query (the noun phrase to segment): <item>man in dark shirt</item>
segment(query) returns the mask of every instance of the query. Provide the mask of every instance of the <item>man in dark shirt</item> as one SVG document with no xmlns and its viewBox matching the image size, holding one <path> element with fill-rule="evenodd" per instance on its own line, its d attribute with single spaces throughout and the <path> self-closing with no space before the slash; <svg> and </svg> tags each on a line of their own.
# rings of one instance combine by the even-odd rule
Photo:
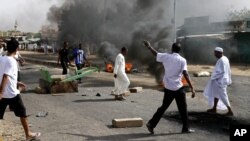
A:
<svg viewBox="0 0 250 141">
<path fill-rule="evenodd" d="M 60 62 L 63 70 L 62 74 L 64 74 L 62 75 L 67 74 L 67 68 L 69 59 L 68 58 L 68 42 L 65 41 L 63 47 L 59 52 L 58 63 L 58 65 L 60 60 Z"/>
</svg>

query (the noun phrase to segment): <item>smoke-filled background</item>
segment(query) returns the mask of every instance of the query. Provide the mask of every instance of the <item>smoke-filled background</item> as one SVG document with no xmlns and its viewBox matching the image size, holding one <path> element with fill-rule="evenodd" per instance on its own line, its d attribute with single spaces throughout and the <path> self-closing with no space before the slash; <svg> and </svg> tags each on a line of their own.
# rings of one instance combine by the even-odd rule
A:
<svg viewBox="0 0 250 141">
<path fill-rule="evenodd" d="M 71 0 L 0 0 L 1 4 L 0 5 L 0 19 L 1 23 L 0 26 L 0 30 L 12 30 L 16 19 L 18 23 L 18 29 L 22 31 L 29 32 L 35 32 L 39 31 L 44 24 L 48 24 L 47 18 L 47 13 L 51 10 L 49 10 L 53 5 L 59 7 L 66 1 L 73 1 Z M 250 10 L 250 1 L 248 0 L 190 0 L 176 0 L 176 10 L 177 16 L 176 20 L 177 26 L 183 25 L 184 18 L 188 17 L 209 15 L 212 21 L 218 21 L 227 20 L 226 15 L 231 11 L 237 10 L 238 11 L 245 8 Z M 134 0 L 123 0 L 133 4 Z M 99 0 L 99 3 L 104 3 L 105 0 Z M 150 0 L 153 2 L 157 2 L 159 0 Z M 118 0 L 107 0 L 116 2 Z"/>
<path fill-rule="evenodd" d="M 51 24 L 57 25 L 59 30 L 58 41 L 60 45 L 63 41 L 67 41 L 71 44 L 75 44 L 81 42 L 88 46 L 92 53 L 97 53 L 101 57 L 107 59 L 112 62 L 122 46 L 125 46 L 129 48 L 129 53 L 128 60 L 136 64 L 147 65 L 150 72 L 155 75 L 159 82 L 163 70 L 161 65 L 155 62 L 155 58 L 150 53 L 143 45 L 142 42 L 144 39 L 149 40 L 154 47 L 159 51 L 164 52 L 169 52 L 175 37 L 174 36 L 175 31 L 174 28 L 174 13 L 173 0 L 95 0 L 72 0 L 70 1 L 66 1 L 61 7 L 52 6 L 47 16 Z M 223 12 L 217 12 L 216 8 L 220 11 L 226 7 L 222 6 L 229 4 L 224 0 L 219 2 L 221 5 L 216 1 L 209 2 L 210 6 L 205 3 L 208 1 L 201 0 L 203 1 L 194 0 L 186 2 L 182 0 L 178 1 L 176 15 L 177 26 L 183 21 L 183 17 L 192 13 L 196 16 L 205 16 L 201 13 L 206 13 L 205 15 L 212 16 L 211 20 L 225 20 L 227 15 Z M 194 53 L 195 49 L 187 52 Z M 233 8 L 229 5 L 228 9 Z M 221 18 L 217 16 L 221 14 Z M 215 42 L 212 46 L 216 46 Z M 201 12 L 202 9 L 206 11 Z M 211 53 L 211 58 L 213 57 Z"/>
<path fill-rule="evenodd" d="M 152 72 L 159 72 L 158 67 L 154 67 L 156 63 L 154 57 L 143 46 L 141 42 L 144 38 L 150 40 L 154 47 L 161 51 L 168 51 L 174 39 L 174 18 L 174 0 L 1 0 L 0 11 L 0 31 L 12 30 L 16 20 L 18 24 L 17 30 L 30 32 L 36 32 L 40 30 L 43 25 L 51 24 L 59 29 L 58 46 L 65 40 L 69 41 L 71 45 L 82 42 L 84 46 L 88 46 L 91 52 L 99 53 L 100 56 L 112 62 L 122 46 L 129 47 L 129 56 L 128 61 L 132 61 L 135 64 L 148 65 Z M 229 20 L 228 15 L 235 10 L 239 11 L 242 9 L 250 9 L 250 0 L 245 0 L 176 0 L 176 27 L 183 26 L 184 18 L 200 16 L 209 16 L 210 22 Z M 223 38 L 223 44 L 219 44 L 215 40 L 207 42 L 205 38 L 195 42 L 188 40 L 185 41 L 191 46 L 189 50 L 185 50 L 185 55 L 189 63 L 195 56 L 196 60 L 201 60 L 202 54 L 207 54 L 212 51 L 211 48 L 199 51 L 194 56 L 194 51 L 203 47 L 221 45 L 234 46 L 234 42 L 227 42 L 230 37 Z M 213 62 L 214 60 L 212 53 L 205 62 Z"/>
<path fill-rule="evenodd" d="M 159 0 L 155 1 L 149 0 L 132 0 L 128 1 L 120 0 L 102 0 L 104 1 L 96 0 L 74 0 L 66 3 L 61 7 L 51 7 L 51 11 L 48 15 L 48 19 L 53 23 L 57 23 L 59 28 L 58 42 L 68 41 L 72 44 L 80 42 L 83 42 L 99 54 L 99 56 L 114 62 L 115 57 L 120 50 L 120 48 L 124 46 L 129 49 L 129 53 L 128 60 L 136 64 L 148 65 L 150 67 L 149 71 L 154 74 L 161 74 L 158 72 L 163 70 L 160 65 L 155 63 L 155 59 L 143 45 L 142 42 L 145 39 L 150 40 L 154 46 L 162 51 L 168 50 L 174 38 L 173 35 L 173 23 L 170 22 L 173 20 L 173 14 L 172 3 L 168 0 Z M 161 78 L 158 75 L 157 78 Z"/>
</svg>

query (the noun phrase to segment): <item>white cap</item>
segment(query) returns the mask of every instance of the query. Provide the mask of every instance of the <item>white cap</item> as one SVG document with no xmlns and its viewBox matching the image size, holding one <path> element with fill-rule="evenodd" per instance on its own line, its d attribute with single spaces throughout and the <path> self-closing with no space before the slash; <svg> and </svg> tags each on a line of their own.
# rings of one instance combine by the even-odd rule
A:
<svg viewBox="0 0 250 141">
<path fill-rule="evenodd" d="M 213 50 L 215 51 L 223 53 L 223 48 L 219 47 L 217 47 Z"/>
</svg>

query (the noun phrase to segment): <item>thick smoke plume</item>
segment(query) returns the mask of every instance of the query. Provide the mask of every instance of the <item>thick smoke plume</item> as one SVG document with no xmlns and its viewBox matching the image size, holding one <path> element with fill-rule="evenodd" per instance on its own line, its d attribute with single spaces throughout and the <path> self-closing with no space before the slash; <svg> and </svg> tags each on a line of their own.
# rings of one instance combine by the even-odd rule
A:
<svg viewBox="0 0 250 141">
<path fill-rule="evenodd" d="M 134 62 L 139 63 L 143 66 L 148 66 L 148 70 L 155 75 L 158 81 L 160 81 L 162 66 L 156 63 L 153 55 L 143 46 L 142 41 L 145 39 L 150 40 L 154 47 L 165 52 L 172 43 L 173 39 L 172 33 L 173 33 L 172 25 L 170 21 L 173 18 L 172 5 L 169 0 L 132 0 L 128 1 L 120 0 L 71 0 L 73 1 L 67 2 L 61 7 L 51 7 L 50 13 L 48 13 L 48 19 L 53 23 L 57 23 L 59 28 L 58 42 L 61 43 L 66 40 L 72 43 L 83 42 L 91 47 L 92 49 L 93 45 L 97 48 L 99 56 L 104 58 L 112 62 L 122 46 L 125 46 L 129 48 L 129 53 L 128 60 Z"/>
<path fill-rule="evenodd" d="M 160 82 L 163 69 L 161 64 L 155 62 L 155 58 L 142 44 L 143 39 L 149 40 L 156 49 L 161 52 L 170 52 L 170 47 L 174 40 L 174 15 L 173 0 L 88 0 L 71 0 L 66 2 L 60 7 L 52 6 L 48 14 L 48 18 L 53 24 L 57 24 L 59 29 L 58 44 L 60 44 L 64 41 L 68 41 L 72 44 L 76 44 L 80 42 L 87 46 L 92 53 L 97 53 L 107 62 L 114 62 L 115 57 L 120 50 L 121 47 L 125 46 L 129 48 L 129 55 L 127 59 L 130 62 L 137 64 L 142 67 L 147 66 L 149 72 L 155 76 L 156 76 L 157 82 Z M 192 20 L 191 24 L 184 24 L 187 30 L 184 32 L 188 35 L 195 35 L 200 34 L 203 36 L 192 38 L 194 37 L 185 37 L 181 40 L 179 40 L 184 48 L 182 54 L 186 57 L 188 62 L 207 64 L 215 63 L 216 59 L 213 54 L 214 47 L 219 46 L 224 47 L 226 55 L 230 57 L 233 54 L 237 54 L 236 43 L 233 36 L 228 34 L 224 36 L 212 37 L 206 37 L 205 34 L 211 31 L 206 32 L 206 24 L 210 24 L 210 20 L 206 22 L 206 17 L 205 20 L 196 22 L 196 25 Z M 193 13 L 198 13 L 203 14 L 198 16 L 211 16 L 211 10 L 204 10 L 214 7 L 211 5 L 204 7 L 200 7 L 201 1 L 196 0 L 192 0 L 196 10 L 186 10 Z M 186 1 L 177 1 L 177 27 L 181 25 L 178 22 L 187 13 L 183 12 L 187 7 L 193 7 Z M 215 5 L 218 1 L 208 2 L 209 3 Z M 227 15 L 222 12 L 220 15 Z M 218 15 L 217 11 L 216 11 L 214 15 Z M 226 17 L 221 17 L 222 21 Z"/>
</svg>

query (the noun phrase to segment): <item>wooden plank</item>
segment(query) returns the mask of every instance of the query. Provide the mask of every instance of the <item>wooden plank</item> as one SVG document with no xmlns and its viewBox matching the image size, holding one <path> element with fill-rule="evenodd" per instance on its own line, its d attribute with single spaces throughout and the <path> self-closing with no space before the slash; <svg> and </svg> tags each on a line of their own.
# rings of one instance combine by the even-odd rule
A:
<svg viewBox="0 0 250 141">
<path fill-rule="evenodd" d="M 48 70 L 42 68 L 40 69 L 41 77 L 41 78 L 45 80 L 46 81 L 50 82 L 51 84 L 52 81 L 51 76 Z"/>
<path fill-rule="evenodd" d="M 99 69 L 95 68 L 91 68 L 91 69 L 86 70 L 77 75 L 73 76 L 71 76 L 63 80 L 62 81 L 62 82 L 66 82 L 76 80 L 90 74 L 97 71 Z"/>
<path fill-rule="evenodd" d="M 87 70 L 90 70 L 94 69 L 94 70 L 98 68 L 95 67 L 86 67 L 79 70 L 76 70 L 76 74 L 79 74 Z"/>
<path fill-rule="evenodd" d="M 66 79 L 66 75 L 51 75 L 51 79 L 54 81 L 61 81 L 65 79 Z"/>
<path fill-rule="evenodd" d="M 112 122 L 113 127 L 119 128 L 132 127 L 142 127 L 143 125 L 143 119 L 141 118 L 123 118 L 119 119 L 113 119 Z"/>
</svg>

